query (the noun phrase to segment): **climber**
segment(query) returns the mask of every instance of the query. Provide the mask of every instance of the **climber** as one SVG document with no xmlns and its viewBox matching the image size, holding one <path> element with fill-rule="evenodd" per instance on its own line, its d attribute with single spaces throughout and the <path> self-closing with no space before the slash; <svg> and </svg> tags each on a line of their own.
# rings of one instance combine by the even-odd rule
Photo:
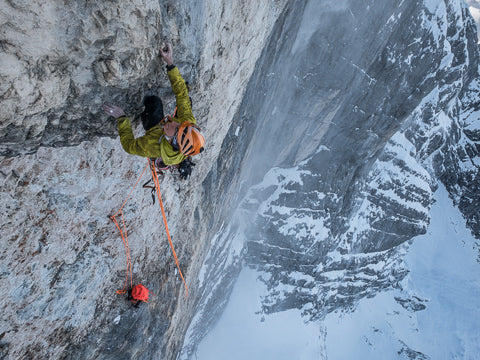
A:
<svg viewBox="0 0 480 360">
<path fill-rule="evenodd" d="M 126 299 L 132 303 L 135 308 L 138 308 L 141 303 L 148 303 L 149 298 L 149 294 L 156 295 L 147 288 L 141 284 L 137 284 L 129 289 L 126 293 Z"/>
<path fill-rule="evenodd" d="M 196 120 L 193 115 L 187 86 L 178 69 L 173 63 L 173 54 L 172 47 L 170 43 L 160 50 L 160 55 L 166 63 L 167 72 L 176 100 L 177 109 L 174 117 L 164 117 L 162 100 L 154 95 L 146 96 L 143 102 L 145 107 L 141 117 L 143 126 L 146 132 L 142 137 L 135 139 L 132 130 L 130 120 L 121 108 L 112 104 L 105 103 L 102 108 L 107 114 L 116 118 L 122 147 L 128 153 L 155 159 L 155 164 L 158 170 L 165 170 L 173 166 L 178 166 L 181 178 L 187 179 L 191 173 L 193 164 L 190 160 L 191 156 L 201 153 L 204 149 L 205 141 L 200 129 L 196 125 Z"/>
</svg>

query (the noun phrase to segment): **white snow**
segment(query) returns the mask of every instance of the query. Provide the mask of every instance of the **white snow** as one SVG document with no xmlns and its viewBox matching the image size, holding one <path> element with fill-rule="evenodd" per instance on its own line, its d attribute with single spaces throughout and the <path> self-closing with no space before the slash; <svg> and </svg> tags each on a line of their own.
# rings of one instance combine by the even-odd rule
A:
<svg viewBox="0 0 480 360">
<path fill-rule="evenodd" d="M 257 279 L 258 273 L 245 267 L 240 274 L 228 304 L 221 318 L 216 326 L 206 337 L 200 345 L 196 354 L 196 359 L 201 360 L 261 360 L 272 359 L 281 360 L 304 359 L 318 359 L 322 352 L 318 325 L 314 323 L 304 323 L 299 310 L 291 310 L 267 316 L 259 315 L 261 297 L 266 293 L 265 285 Z"/>
<path fill-rule="evenodd" d="M 423 25 L 426 29 L 430 29 L 434 38 L 437 43 L 437 46 L 439 46 L 441 41 L 446 37 L 447 31 L 447 23 L 441 20 L 447 18 L 446 16 L 447 10 L 444 2 L 440 0 L 425 0 L 424 3 L 428 13 L 423 15 Z"/>
<path fill-rule="evenodd" d="M 321 322 L 304 323 L 300 310 L 291 310 L 270 315 L 260 314 L 262 297 L 267 294 L 264 284 L 257 279 L 259 273 L 249 269 L 243 269 L 236 284 L 227 307 L 216 325 L 200 343 L 196 356 L 197 360 L 236 359 L 279 359 L 313 359 L 406 359 L 406 351 L 416 351 L 435 359 L 477 359 L 480 352 L 480 312 L 479 308 L 480 290 L 480 270 L 478 242 L 471 235 L 458 209 L 454 207 L 445 189 L 441 185 L 435 194 L 436 201 L 431 210 L 432 219 L 428 234 L 415 238 L 404 260 L 405 266 L 411 271 L 402 284 L 403 290 L 396 289 L 381 293 L 372 298 L 361 300 L 352 313 L 331 313 Z M 425 305 L 426 309 L 415 312 L 407 310 L 394 298 L 417 299 L 418 303 Z"/>
<path fill-rule="evenodd" d="M 474 19 L 477 26 L 477 32 L 479 27 L 480 21 L 480 3 L 476 0 L 467 0 L 467 3 L 470 5 L 469 8 L 471 14 Z"/>
<path fill-rule="evenodd" d="M 350 314 L 329 314 L 325 320 L 327 356 L 332 359 L 351 358 L 355 353 L 357 358 L 382 359 L 404 358 L 398 354 L 405 344 L 412 349 L 423 353 L 433 359 L 477 359 L 480 352 L 480 313 L 478 300 L 480 296 L 480 265 L 478 261 L 478 247 L 475 247 L 475 240 L 465 226 L 459 211 L 452 205 L 444 188 L 440 187 L 435 196 L 437 203 L 431 208 L 432 222 L 428 234 L 416 238 L 405 259 L 405 263 L 410 272 L 403 285 L 404 291 L 397 290 L 382 293 L 371 299 L 365 299 L 360 302 L 355 312 Z M 407 294 L 425 300 L 426 310 L 415 312 L 408 312 L 394 300 L 395 296 L 404 298 Z M 349 338 L 347 347 L 344 339 Z"/>
</svg>

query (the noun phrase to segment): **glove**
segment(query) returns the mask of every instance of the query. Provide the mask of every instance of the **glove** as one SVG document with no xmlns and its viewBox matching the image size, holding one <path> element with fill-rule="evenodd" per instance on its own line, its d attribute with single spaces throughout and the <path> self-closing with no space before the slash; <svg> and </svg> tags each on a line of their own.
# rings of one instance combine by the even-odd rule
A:
<svg viewBox="0 0 480 360">
<path fill-rule="evenodd" d="M 186 180 L 190 177 L 192 170 L 195 165 L 190 159 L 189 157 L 179 164 L 178 170 L 180 175 L 180 178 Z"/>
</svg>

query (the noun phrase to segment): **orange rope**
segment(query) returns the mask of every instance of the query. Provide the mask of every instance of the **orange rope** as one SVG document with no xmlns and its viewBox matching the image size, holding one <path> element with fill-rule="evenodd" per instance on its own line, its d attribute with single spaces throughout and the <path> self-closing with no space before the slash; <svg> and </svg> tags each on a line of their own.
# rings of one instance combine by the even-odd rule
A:
<svg viewBox="0 0 480 360">
<path fill-rule="evenodd" d="M 117 290 L 117 293 L 122 294 L 126 292 L 126 287 L 128 283 L 128 279 L 130 276 L 130 287 L 133 287 L 133 277 L 131 260 L 126 227 L 123 212 L 123 208 L 127 202 L 146 170 L 150 166 L 158 199 L 160 204 L 168 240 L 175 260 L 176 265 L 186 290 L 185 298 L 188 298 L 188 288 L 182 272 L 180 268 L 179 261 L 175 251 L 173 243 L 171 239 L 163 203 L 161 196 L 159 182 L 154 162 L 147 158 L 148 162 L 142 173 L 137 180 L 133 188 L 120 208 L 111 218 L 118 229 L 125 247 L 127 263 L 127 273 L 123 289 L 121 290 Z M 122 224 L 122 228 L 117 220 L 117 215 L 121 214 Z"/>
<path fill-rule="evenodd" d="M 133 279 L 131 259 L 129 247 L 126 227 L 124 218 L 123 213 L 123 208 L 139 182 L 146 170 L 148 166 L 148 164 L 144 169 L 142 173 L 137 180 L 134 186 L 124 202 L 120 208 L 111 218 L 117 227 L 120 232 L 121 237 L 125 247 L 127 263 L 127 273 L 123 289 L 121 290 L 117 290 L 117 294 L 124 294 L 128 281 L 129 276 L 130 278 L 130 287 L 134 286 L 133 285 Z M 123 231 L 118 222 L 116 216 L 120 213 L 121 215 Z"/>
<path fill-rule="evenodd" d="M 141 178 L 145 172 L 148 166 L 149 166 L 147 163 L 147 165 L 144 169 L 142 173 L 137 180 L 134 186 L 124 202 L 120 208 L 112 217 L 112 218 L 116 216 L 123 208 L 131 195 L 133 192 L 133 191 L 138 184 Z"/>
<path fill-rule="evenodd" d="M 121 229 L 117 221 L 115 216 L 112 216 L 112 219 L 115 224 L 119 230 L 124 244 L 126 253 L 127 261 L 127 273 L 123 289 L 121 290 L 117 290 L 117 293 L 122 294 L 124 294 L 126 286 L 127 286 L 128 278 L 130 275 L 130 285 L 132 288 L 133 282 L 132 276 L 131 261 L 130 254 L 127 235 L 126 231 L 125 222 L 123 216 L 123 211 L 120 210 L 124 230 Z"/>
<path fill-rule="evenodd" d="M 186 283 L 182 272 L 180 268 L 179 262 L 172 242 L 168 226 L 165 212 L 161 196 L 159 182 L 154 162 L 150 162 L 150 159 L 147 159 L 151 170 L 154 181 L 156 191 L 157 195 L 160 205 L 161 209 L 166 230 L 168 240 L 175 260 L 176 265 L 180 275 L 185 287 L 186 292 L 185 297 L 186 299 L 188 296 L 188 288 Z"/>
</svg>

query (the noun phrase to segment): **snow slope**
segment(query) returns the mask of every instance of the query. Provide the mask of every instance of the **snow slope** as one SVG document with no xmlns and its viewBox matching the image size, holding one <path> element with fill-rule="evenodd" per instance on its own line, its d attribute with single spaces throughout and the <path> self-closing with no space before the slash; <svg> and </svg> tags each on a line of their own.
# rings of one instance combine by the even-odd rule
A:
<svg viewBox="0 0 480 360">
<path fill-rule="evenodd" d="M 236 290 L 245 294 L 253 287 L 262 293 L 251 301 L 264 315 L 266 324 L 276 314 L 301 314 L 311 320 L 326 321 L 336 313 L 350 314 L 365 301 L 376 299 L 389 308 L 412 317 L 410 309 L 422 310 L 428 296 L 411 294 L 405 282 L 408 271 L 404 259 L 411 239 L 427 232 L 430 221 L 430 210 L 438 184 L 442 183 L 467 221 L 468 227 L 478 236 L 480 197 L 478 162 L 480 148 L 478 63 L 479 58 L 475 25 L 465 4 L 458 0 L 429 1 L 370 1 L 366 8 L 362 2 L 348 1 L 338 5 L 332 1 L 324 1 L 323 11 L 313 11 L 313 2 L 304 7 L 290 5 L 278 21 L 268 45 L 258 62 L 238 115 L 242 126 L 233 128 L 223 145 L 227 160 L 220 159 L 210 178 L 229 185 L 219 191 L 218 199 L 231 199 L 231 193 L 238 194 L 238 209 L 222 213 L 221 226 L 212 226 L 213 239 L 208 258 L 223 260 L 206 263 L 200 283 L 202 294 L 196 306 L 196 315 L 186 336 L 181 359 L 191 359 L 197 344 L 223 310 L 244 256 L 245 264 L 256 270 L 265 287 L 255 281 Z M 427 356 L 416 352 L 417 345 L 402 333 L 388 333 L 387 341 L 377 340 L 398 355 L 419 358 Z M 232 241 L 246 238 L 245 249 L 227 257 Z M 325 324 L 319 322 L 316 334 L 327 349 Z M 376 338 L 379 333 L 372 330 L 352 332 L 351 336 Z M 293 52 L 297 60 L 293 66 L 287 59 Z M 293 334 L 279 335 L 282 344 Z M 225 328 L 215 338 L 224 339 Z M 378 294 L 388 294 L 388 302 Z M 234 157 L 243 151 L 246 156 Z M 385 318 L 385 311 L 378 316 Z"/>
<path fill-rule="evenodd" d="M 480 311 L 478 307 L 480 295 L 480 277 L 479 244 L 464 226 L 465 222 L 458 209 L 454 207 L 444 187 L 440 186 L 435 195 L 436 202 L 431 209 L 431 223 L 427 234 L 415 238 L 404 259 L 404 265 L 410 272 L 397 289 L 380 293 L 372 298 L 365 298 L 359 301 L 353 312 L 335 312 L 328 314 L 324 320 L 316 322 L 304 322 L 299 310 L 295 309 L 267 315 L 261 313 L 262 299 L 267 293 L 263 282 L 257 280 L 258 272 L 247 268 L 242 270 L 226 309 L 216 325 L 199 345 L 196 360 L 235 359 L 305 359 L 477 359 L 480 352 Z"/>
</svg>

